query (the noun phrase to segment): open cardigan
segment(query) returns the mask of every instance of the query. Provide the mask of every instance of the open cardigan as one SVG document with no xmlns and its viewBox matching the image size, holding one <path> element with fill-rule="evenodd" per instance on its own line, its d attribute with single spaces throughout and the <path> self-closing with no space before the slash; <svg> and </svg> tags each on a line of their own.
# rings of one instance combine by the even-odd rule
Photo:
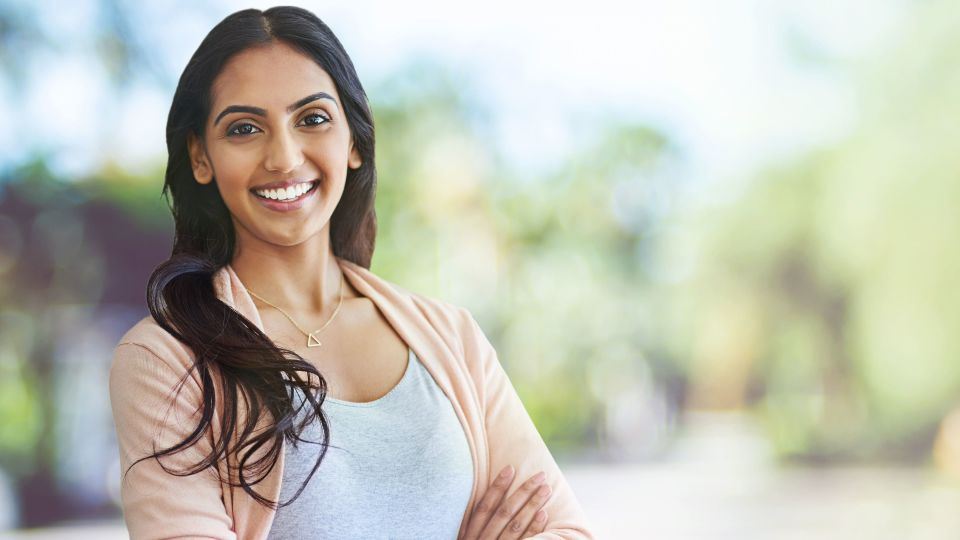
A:
<svg viewBox="0 0 960 540">
<path fill-rule="evenodd" d="M 232 487 L 220 478 L 232 478 L 224 462 L 193 475 L 178 476 L 166 471 L 155 459 L 145 459 L 126 471 L 135 460 L 183 440 L 196 427 L 202 402 L 201 381 L 191 368 L 194 356 L 191 350 L 147 316 L 126 332 L 114 349 L 109 388 L 120 453 L 122 509 L 132 539 L 171 538 L 265 539 L 276 511 L 258 503 L 241 488 Z M 467 309 L 408 291 L 375 275 L 368 269 L 338 258 L 343 275 L 360 293 L 370 299 L 418 357 L 450 401 L 465 432 L 473 460 L 474 484 L 459 535 L 463 535 L 470 514 L 501 468 L 511 463 L 517 472 L 507 496 L 536 471 L 544 470 L 553 492 L 543 508 L 549 514 L 546 529 L 537 539 L 592 539 L 584 513 L 504 371 L 493 348 Z M 229 264 L 215 273 L 213 281 L 217 297 L 263 330 L 257 307 Z M 159 460 L 167 469 L 176 471 L 195 464 L 210 451 L 219 429 L 220 387 L 214 377 L 218 397 L 212 427 L 196 445 Z M 269 500 L 278 500 L 283 468 L 282 447 L 275 467 L 254 489 Z M 183 377 L 187 381 L 176 395 L 171 392 Z M 247 416 L 240 399 L 239 422 Z M 236 465 L 233 454 L 226 458 Z M 258 427 L 268 419 L 260 418 Z"/>
</svg>

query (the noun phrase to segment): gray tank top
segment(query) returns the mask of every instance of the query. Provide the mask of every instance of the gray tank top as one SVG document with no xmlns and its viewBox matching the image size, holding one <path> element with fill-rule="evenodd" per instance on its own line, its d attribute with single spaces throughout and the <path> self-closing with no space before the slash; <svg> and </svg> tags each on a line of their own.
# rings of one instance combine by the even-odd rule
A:
<svg viewBox="0 0 960 540">
<path fill-rule="evenodd" d="M 278 509 L 268 539 L 426 539 L 456 539 L 470 497 L 473 481 L 472 458 L 464 431 L 449 401 L 411 349 L 407 367 L 401 381 L 383 397 L 371 402 L 359 403 L 327 398 L 322 405 L 330 426 L 330 445 L 321 465 L 302 493 L 292 504 Z M 280 500 L 287 501 L 303 483 L 319 456 L 322 433 L 318 422 L 301 433 L 301 438 L 313 443 L 285 444 L 284 464 Z"/>
</svg>

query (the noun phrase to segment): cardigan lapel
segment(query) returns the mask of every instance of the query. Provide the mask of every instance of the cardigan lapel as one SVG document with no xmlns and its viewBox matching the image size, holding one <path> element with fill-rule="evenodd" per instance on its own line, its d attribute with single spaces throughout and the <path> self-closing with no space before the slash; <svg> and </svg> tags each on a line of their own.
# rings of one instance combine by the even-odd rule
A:
<svg viewBox="0 0 960 540">
<path fill-rule="evenodd" d="M 225 507 L 233 522 L 233 527 L 239 538 L 265 539 L 269 534 L 275 511 L 259 503 L 251 497 L 241 488 L 223 484 L 223 499 Z M 252 298 L 229 263 L 214 274 L 213 282 L 214 289 L 218 298 L 253 323 L 263 332 L 264 328 L 261 318 Z M 284 463 L 283 440 L 277 460 L 271 471 L 253 488 L 261 495 L 270 500 L 278 501 L 280 492 Z M 238 405 L 238 425 L 242 425 L 247 411 Z M 235 448 L 238 441 L 238 434 L 235 432 L 231 445 Z M 268 418 L 258 420 L 258 432 L 262 423 L 268 422 Z M 238 465 L 232 457 L 226 457 L 234 467 Z M 221 475 L 228 475 L 228 470 L 221 466 Z"/>
<path fill-rule="evenodd" d="M 341 259 L 341 268 L 353 286 L 364 296 L 370 299 L 405 343 L 410 347 L 436 380 L 446 394 L 450 394 L 451 384 L 449 369 L 444 367 L 454 364 L 452 353 L 428 321 L 418 309 L 408 294 L 402 294 L 367 269 Z M 449 396 L 451 401 L 455 400 L 455 396 Z"/>
<path fill-rule="evenodd" d="M 447 397 L 464 431 L 472 457 L 474 481 L 467 509 L 473 508 L 479 492 L 480 485 L 486 481 L 488 459 L 484 423 L 465 363 L 466 359 L 459 358 L 443 340 L 437 328 L 415 303 L 412 296 L 363 267 L 339 258 L 341 269 L 357 290 L 372 301 L 399 335 L 410 347 Z M 467 517 L 472 513 L 468 510 L 460 529 L 460 536 L 464 532 Z M 464 336 L 456 336 L 458 340 Z"/>
</svg>

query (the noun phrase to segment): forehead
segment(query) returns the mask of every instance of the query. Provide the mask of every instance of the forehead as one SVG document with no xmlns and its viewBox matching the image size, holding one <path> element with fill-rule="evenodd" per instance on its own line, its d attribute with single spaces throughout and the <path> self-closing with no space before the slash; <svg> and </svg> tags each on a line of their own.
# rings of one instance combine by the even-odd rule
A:
<svg viewBox="0 0 960 540">
<path fill-rule="evenodd" d="M 262 107 L 270 111 L 282 111 L 286 106 L 307 95 L 321 91 L 325 91 L 339 100 L 333 80 L 313 59 L 283 43 L 275 42 L 267 45 L 245 50 L 229 60 L 211 86 L 213 111 L 226 106 L 239 104 Z"/>
</svg>

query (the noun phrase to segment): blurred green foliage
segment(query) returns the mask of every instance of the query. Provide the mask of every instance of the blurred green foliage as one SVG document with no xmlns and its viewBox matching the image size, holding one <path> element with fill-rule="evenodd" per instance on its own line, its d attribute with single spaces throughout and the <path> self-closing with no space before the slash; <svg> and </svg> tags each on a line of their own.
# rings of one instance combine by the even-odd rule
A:
<svg viewBox="0 0 960 540">
<path fill-rule="evenodd" d="M 744 390 L 733 400 L 701 383 L 703 402 L 717 406 L 745 405 L 755 407 L 783 457 L 814 459 L 884 458 L 925 461 L 943 415 L 960 404 L 960 298 L 954 284 L 960 265 L 960 154 L 954 148 L 959 128 L 953 119 L 960 99 L 960 79 L 952 64 L 960 43 L 960 10 L 948 1 L 916 4 L 897 41 L 857 73 L 861 119 L 846 141 L 758 174 L 744 194 L 728 206 L 685 216 L 684 221 L 698 232 L 693 242 L 702 256 L 695 279 L 674 291 L 686 309 L 680 319 L 696 349 L 694 362 L 706 373 L 724 372 Z M 727 332 L 724 340 L 709 338 L 716 327 Z"/>
</svg>

